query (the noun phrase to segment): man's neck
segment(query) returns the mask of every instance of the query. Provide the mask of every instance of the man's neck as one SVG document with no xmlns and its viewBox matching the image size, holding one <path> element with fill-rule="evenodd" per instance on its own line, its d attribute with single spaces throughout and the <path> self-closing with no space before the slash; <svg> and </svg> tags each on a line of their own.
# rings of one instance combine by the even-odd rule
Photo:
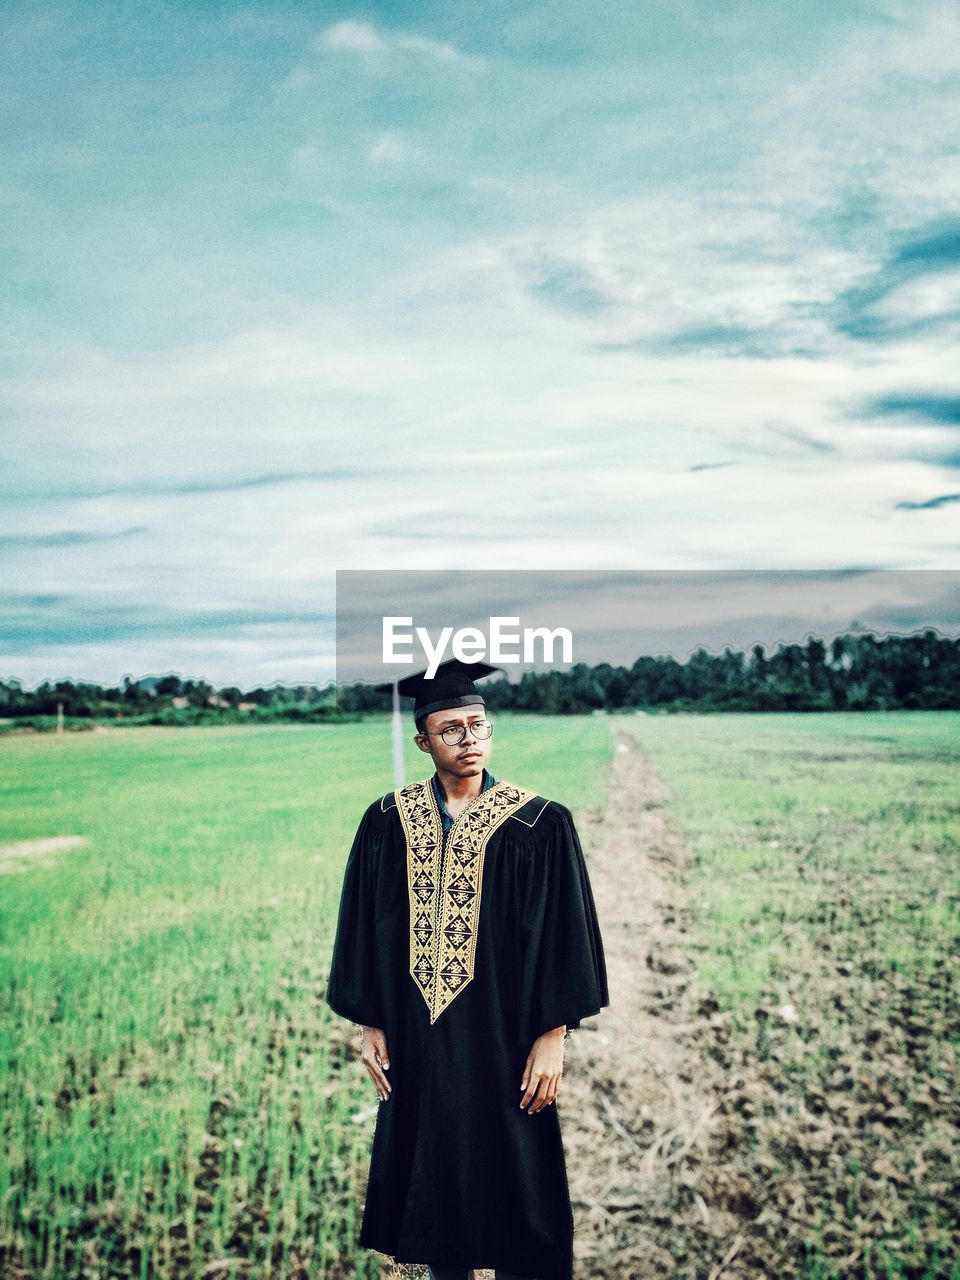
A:
<svg viewBox="0 0 960 1280">
<path fill-rule="evenodd" d="M 474 776 L 463 777 L 438 769 L 438 779 L 444 796 L 448 803 L 461 807 L 481 793 L 484 780 L 484 771 Z"/>
</svg>

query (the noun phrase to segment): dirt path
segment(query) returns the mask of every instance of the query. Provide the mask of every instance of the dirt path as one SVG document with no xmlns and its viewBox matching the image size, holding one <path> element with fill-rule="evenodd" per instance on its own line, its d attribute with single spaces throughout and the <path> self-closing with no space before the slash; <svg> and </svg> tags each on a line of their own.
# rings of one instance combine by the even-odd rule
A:
<svg viewBox="0 0 960 1280">
<path fill-rule="evenodd" d="M 611 1005 L 569 1040 L 564 1088 L 559 1102 L 575 1216 L 577 1275 L 597 1280 L 678 1275 L 678 1263 L 688 1251 L 684 1221 L 694 1217 L 700 1230 L 724 1237 L 736 1227 L 735 1219 L 708 1210 L 690 1173 L 705 1159 L 719 1104 L 717 1070 L 691 1046 L 690 1035 L 711 1021 L 707 1015 L 689 1020 L 698 998 L 691 980 L 695 963 L 685 933 L 682 875 L 689 856 L 664 804 L 669 794 L 664 782 L 631 738 L 618 733 L 610 800 L 606 809 L 579 822 L 601 924 L 607 960 Z"/>
<path fill-rule="evenodd" d="M 740 1242 L 735 1215 L 708 1207 L 698 1189 L 711 1141 L 716 1149 L 725 1081 L 696 1041 L 704 1031 L 716 1033 L 724 1018 L 711 1012 L 693 978 L 695 959 L 685 919 L 683 873 L 689 857 L 681 835 L 663 805 L 670 794 L 663 780 L 631 738 L 617 731 L 610 799 L 605 808 L 578 815 L 578 826 L 589 867 L 605 947 L 611 1004 L 567 1040 L 565 1077 L 558 1101 L 575 1219 L 575 1280 L 649 1280 L 660 1275 L 675 1280 L 733 1280 Z M 474 1280 L 494 1280 L 493 1271 L 477 1270 Z"/>
</svg>

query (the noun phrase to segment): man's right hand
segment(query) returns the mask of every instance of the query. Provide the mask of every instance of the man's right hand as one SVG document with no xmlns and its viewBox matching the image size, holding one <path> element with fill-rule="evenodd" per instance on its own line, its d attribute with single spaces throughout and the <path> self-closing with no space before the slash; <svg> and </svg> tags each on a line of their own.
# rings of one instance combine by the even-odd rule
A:
<svg viewBox="0 0 960 1280">
<path fill-rule="evenodd" d="M 363 1025 L 362 1060 L 376 1087 L 381 1102 L 387 1100 L 393 1088 L 384 1073 L 390 1067 L 385 1033 L 382 1029 Z"/>
</svg>

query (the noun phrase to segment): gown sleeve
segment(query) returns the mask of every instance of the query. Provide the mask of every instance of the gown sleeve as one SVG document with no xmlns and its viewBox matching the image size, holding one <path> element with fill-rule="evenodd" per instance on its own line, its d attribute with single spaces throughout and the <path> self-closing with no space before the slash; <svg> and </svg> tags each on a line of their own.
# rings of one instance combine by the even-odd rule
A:
<svg viewBox="0 0 960 1280">
<path fill-rule="evenodd" d="M 540 1034 L 564 1024 L 569 1030 L 579 1026 L 581 1019 L 595 1014 L 609 1002 L 605 959 L 595 904 L 581 845 L 570 811 L 557 804 L 557 820 L 529 852 L 522 894 L 524 959 L 521 980 L 521 1030 L 528 1047 Z"/>
<path fill-rule="evenodd" d="M 375 913 L 376 909 L 376 873 L 382 840 L 379 806 L 375 803 L 365 813 L 356 834 L 346 863 L 326 998 L 328 1004 L 335 1013 L 362 1025 L 383 1027 L 383 1012 L 376 947 Z"/>
</svg>

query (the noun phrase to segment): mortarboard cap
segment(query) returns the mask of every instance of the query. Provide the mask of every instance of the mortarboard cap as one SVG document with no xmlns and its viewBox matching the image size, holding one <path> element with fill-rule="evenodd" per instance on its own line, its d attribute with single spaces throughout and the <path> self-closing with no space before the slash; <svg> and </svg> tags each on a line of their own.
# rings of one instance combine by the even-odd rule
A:
<svg viewBox="0 0 960 1280">
<path fill-rule="evenodd" d="M 415 699 L 414 715 L 418 727 L 431 712 L 479 703 L 483 706 L 484 700 L 474 682 L 499 669 L 481 661 L 467 663 L 456 659 L 451 659 L 439 665 L 433 677 L 428 679 L 425 671 L 401 679 L 397 684 L 399 695 Z M 385 690 L 392 689 L 392 684 L 377 686 Z"/>
</svg>

